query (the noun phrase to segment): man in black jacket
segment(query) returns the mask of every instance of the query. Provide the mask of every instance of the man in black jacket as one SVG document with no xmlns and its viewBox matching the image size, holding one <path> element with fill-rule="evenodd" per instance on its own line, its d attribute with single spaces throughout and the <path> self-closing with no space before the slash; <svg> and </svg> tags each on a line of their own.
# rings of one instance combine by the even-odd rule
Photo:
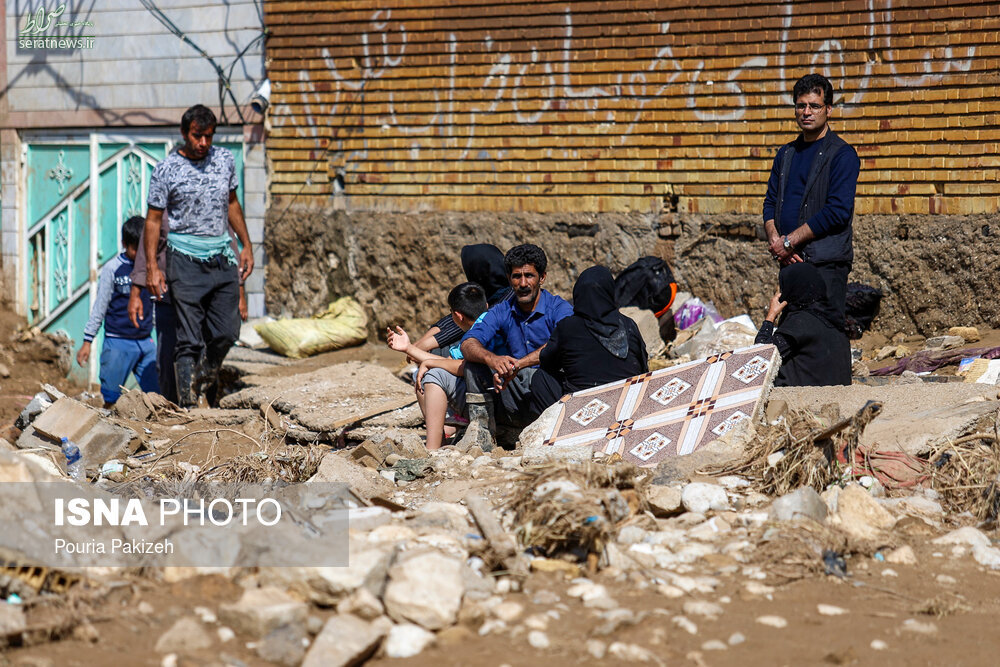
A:
<svg viewBox="0 0 1000 667">
<path fill-rule="evenodd" d="M 839 316 L 838 326 L 843 330 L 847 281 L 853 261 L 853 243 L 852 224 L 856 187 L 860 166 L 856 151 L 828 126 L 833 104 L 833 87 L 823 75 L 809 74 L 798 80 L 792 90 L 795 107 L 795 120 L 802 132 L 795 140 L 779 149 L 772 166 L 763 207 L 763 214 L 769 253 L 783 266 L 803 260 L 816 266 L 826 283 L 829 301 Z"/>
</svg>

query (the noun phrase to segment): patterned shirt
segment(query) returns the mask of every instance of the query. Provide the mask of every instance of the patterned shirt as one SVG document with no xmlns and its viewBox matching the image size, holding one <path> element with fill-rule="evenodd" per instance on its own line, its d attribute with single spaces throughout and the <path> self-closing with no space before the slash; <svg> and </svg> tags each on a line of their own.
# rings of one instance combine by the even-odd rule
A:
<svg viewBox="0 0 1000 667">
<path fill-rule="evenodd" d="M 165 210 L 170 232 L 214 237 L 228 234 L 229 225 L 228 218 L 229 194 L 238 188 L 238 179 L 235 170 L 235 161 L 231 151 L 213 145 L 204 159 L 195 162 L 174 151 L 155 167 L 149 184 L 148 204 L 151 208 Z"/>
</svg>

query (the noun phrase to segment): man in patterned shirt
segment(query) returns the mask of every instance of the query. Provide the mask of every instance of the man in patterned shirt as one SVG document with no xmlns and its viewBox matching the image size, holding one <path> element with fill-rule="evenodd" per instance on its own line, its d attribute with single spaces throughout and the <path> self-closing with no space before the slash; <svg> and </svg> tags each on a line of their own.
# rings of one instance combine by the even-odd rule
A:
<svg viewBox="0 0 1000 667">
<path fill-rule="evenodd" d="M 185 112 L 181 121 L 181 134 L 185 143 L 156 165 L 150 180 L 144 238 L 146 257 L 155 257 L 164 213 L 168 223 L 166 274 L 153 261 L 147 266 L 146 286 L 155 300 L 169 289 L 176 313 L 177 335 L 174 367 L 180 404 L 185 407 L 197 406 L 199 393 L 204 393 L 211 404 L 215 402 L 219 371 L 226 354 L 239 335 L 239 285 L 251 272 L 254 264 L 251 245 L 242 211 L 236 195 L 238 183 L 233 154 L 225 148 L 211 146 L 217 121 L 213 111 L 202 105 L 195 105 Z M 230 225 L 242 245 L 238 259 L 233 251 L 228 232 Z"/>
</svg>

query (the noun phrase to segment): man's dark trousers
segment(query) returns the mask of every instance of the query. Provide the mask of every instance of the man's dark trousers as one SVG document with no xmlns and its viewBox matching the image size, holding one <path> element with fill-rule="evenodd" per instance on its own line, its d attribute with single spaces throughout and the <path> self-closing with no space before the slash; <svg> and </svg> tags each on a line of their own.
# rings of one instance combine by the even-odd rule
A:
<svg viewBox="0 0 1000 667">
<path fill-rule="evenodd" d="M 190 406 L 197 402 L 197 392 L 205 388 L 212 403 L 218 378 L 218 372 L 227 353 L 239 336 L 239 281 L 237 267 L 226 260 L 221 254 L 205 261 L 197 260 L 167 248 L 167 280 L 176 317 L 175 369 L 178 395 L 181 405 Z"/>
</svg>

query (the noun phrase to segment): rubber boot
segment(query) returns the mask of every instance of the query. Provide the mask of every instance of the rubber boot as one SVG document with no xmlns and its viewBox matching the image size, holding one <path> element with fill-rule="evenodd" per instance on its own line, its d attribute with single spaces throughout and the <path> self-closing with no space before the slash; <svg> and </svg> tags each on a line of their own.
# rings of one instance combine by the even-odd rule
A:
<svg viewBox="0 0 1000 667">
<path fill-rule="evenodd" d="M 221 367 L 221 363 L 217 364 L 213 364 L 207 357 L 198 366 L 195 383 L 196 391 L 198 396 L 204 396 L 208 405 L 215 408 L 218 396 L 219 380 L 219 374 Z"/>
<path fill-rule="evenodd" d="M 197 394 L 194 386 L 195 374 L 195 360 L 189 357 L 185 357 L 180 359 L 176 359 L 174 363 L 174 367 L 179 406 L 185 408 L 193 408 L 197 406 Z"/>
<path fill-rule="evenodd" d="M 490 452 L 495 446 L 495 441 L 492 434 L 495 430 L 495 421 L 493 411 L 493 403 L 491 399 L 483 394 L 467 393 L 466 400 L 469 420 L 469 424 L 464 435 L 456 445 L 456 449 L 463 452 L 469 451 L 473 447 L 478 445 L 483 452 Z"/>
</svg>

